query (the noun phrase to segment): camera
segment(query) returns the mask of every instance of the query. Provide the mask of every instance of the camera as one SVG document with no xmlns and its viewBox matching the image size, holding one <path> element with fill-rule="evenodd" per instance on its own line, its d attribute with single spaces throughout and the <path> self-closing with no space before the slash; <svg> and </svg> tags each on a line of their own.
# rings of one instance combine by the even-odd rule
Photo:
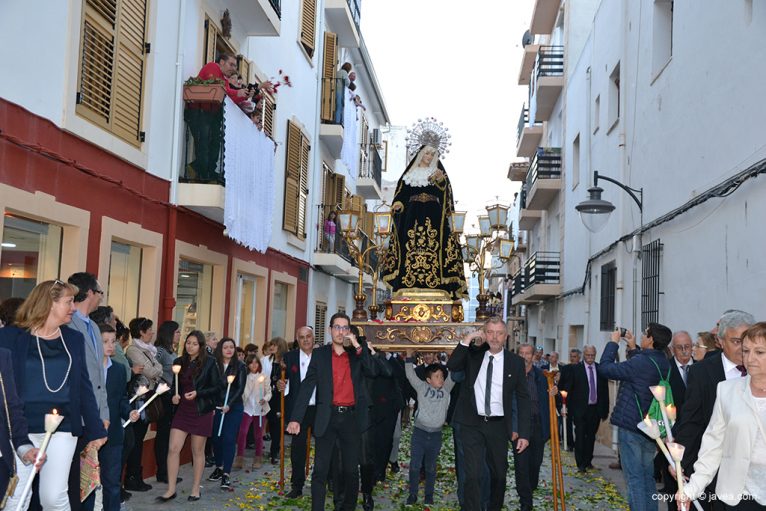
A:
<svg viewBox="0 0 766 511">
<path fill-rule="evenodd" d="M 626 333 L 627 333 L 627 329 L 622 327 L 616 327 L 616 330 L 619 330 L 620 334 L 620 337 L 625 337 Z"/>
</svg>

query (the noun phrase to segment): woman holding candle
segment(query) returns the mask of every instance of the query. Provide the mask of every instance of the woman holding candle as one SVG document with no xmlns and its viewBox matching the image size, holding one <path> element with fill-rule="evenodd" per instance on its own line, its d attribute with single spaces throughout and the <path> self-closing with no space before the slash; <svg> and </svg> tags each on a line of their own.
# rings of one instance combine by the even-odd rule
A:
<svg viewBox="0 0 766 511">
<path fill-rule="evenodd" d="M 157 350 L 156 359 L 162 366 L 162 374 L 161 379 L 170 386 L 174 386 L 174 374 L 172 368 L 177 352 L 181 334 L 178 323 L 174 321 L 164 321 L 157 330 L 157 339 L 155 343 Z M 164 413 L 157 421 L 157 431 L 154 446 L 154 450 L 157 467 L 156 478 L 158 482 L 167 483 L 167 462 L 168 446 L 172 415 L 172 405 L 171 401 L 172 393 L 168 392 L 159 397 L 162 401 Z"/>
<path fill-rule="evenodd" d="M 222 383 L 227 389 L 222 407 L 216 409 L 214 419 L 212 440 L 216 467 L 212 474 L 207 479 L 211 481 L 220 480 L 220 488 L 227 489 L 231 488 L 230 475 L 237 445 L 237 438 L 243 413 L 243 394 L 247 377 L 247 369 L 244 363 L 240 361 L 236 355 L 236 346 L 233 339 L 225 337 L 218 344 L 214 353 L 216 358 L 217 366 Z"/>
<path fill-rule="evenodd" d="M 185 341 L 183 355 L 174 361 L 173 365 L 182 365 L 179 377 L 179 395 L 173 393 L 172 403 L 178 406 L 171 425 L 167 463 L 168 477 L 168 488 L 164 495 L 157 497 L 157 501 L 164 502 L 176 498 L 176 485 L 179 466 L 180 453 L 185 443 L 187 436 L 191 436 L 191 446 L 193 458 L 194 479 L 188 501 L 196 501 L 200 499 L 200 485 L 205 463 L 205 442 L 212 432 L 213 410 L 221 398 L 222 386 L 214 359 L 208 355 L 205 345 L 205 335 L 200 331 L 196 330 L 189 333 Z"/>
<path fill-rule="evenodd" d="M 61 421 L 51 438 L 47 451 L 47 461 L 40 471 L 39 500 L 45 510 L 69 510 L 68 477 L 78 437 L 83 436 L 90 441 L 86 449 L 99 448 L 106 442 L 107 433 L 101 420 L 85 362 L 84 341 L 81 333 L 63 326 L 70 322 L 74 309 L 74 296 L 79 292 L 75 286 L 56 280 L 39 283 L 18 310 L 16 327 L 0 328 L 0 347 L 9 349 L 13 357 L 15 383 L 20 397 L 24 403 L 24 414 L 28 421 L 29 436 L 36 448 L 40 446 L 45 436 L 45 416 L 56 409 Z M 32 465 L 27 466 L 18 462 L 19 488 L 23 488 L 27 480 L 34 475 Z M 9 509 L 15 509 L 22 494 L 20 489 L 7 505 Z"/>
<path fill-rule="evenodd" d="M 139 371 L 137 375 L 131 382 L 129 394 L 135 394 L 135 386 L 142 383 L 152 390 L 162 381 L 163 365 L 156 359 L 155 333 L 152 320 L 144 317 L 138 317 L 130 321 L 129 326 L 132 340 L 126 351 L 126 355 L 134 369 Z M 146 413 L 143 413 L 140 420 L 130 426 L 134 435 L 134 444 L 127 457 L 124 488 L 129 491 L 136 491 L 141 492 L 151 490 L 152 486 L 143 481 L 142 457 L 144 445 L 144 439 L 150 422 Z M 150 393 L 137 400 L 134 404 L 136 409 L 141 407 L 154 393 Z"/>
<path fill-rule="evenodd" d="M 725 509 L 750 510 L 766 510 L 766 322 L 758 322 L 743 333 L 742 354 L 747 376 L 719 382 L 713 414 L 703 437 L 698 458 L 694 465 L 694 471 L 688 483 L 676 494 L 679 510 L 683 504 L 687 509 L 689 500 L 699 498 L 717 473 L 716 493 L 717 499 L 723 502 Z"/>
<path fill-rule="evenodd" d="M 252 467 L 257 469 L 262 467 L 264 417 L 269 411 L 269 401 L 271 397 L 271 387 L 269 379 L 262 372 L 262 366 L 257 354 L 250 354 L 246 360 L 247 368 L 249 372 L 243 394 L 244 408 L 244 414 L 239 431 L 237 446 L 237 459 L 234 466 L 241 469 L 244 464 L 244 454 L 248 432 L 253 424 L 255 444 L 255 455 Z"/>
</svg>

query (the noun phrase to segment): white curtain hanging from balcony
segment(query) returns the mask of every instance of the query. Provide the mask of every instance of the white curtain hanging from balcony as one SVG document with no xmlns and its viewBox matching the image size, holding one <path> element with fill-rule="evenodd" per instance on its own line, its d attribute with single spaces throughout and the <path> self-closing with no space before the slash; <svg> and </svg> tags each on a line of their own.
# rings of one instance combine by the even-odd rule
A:
<svg viewBox="0 0 766 511">
<path fill-rule="evenodd" d="M 231 99 L 226 96 L 225 101 L 224 156 L 225 188 L 224 223 L 228 236 L 249 249 L 264 252 L 268 249 L 271 236 L 274 205 L 274 142 L 247 117 Z"/>
<path fill-rule="evenodd" d="M 357 112 L 357 107 L 355 106 L 351 92 L 346 88 L 344 94 L 344 110 L 343 121 L 344 125 L 343 136 L 343 141 L 341 151 L 341 159 L 348 171 L 348 177 L 350 178 L 352 186 L 355 186 L 359 171 L 359 158 L 360 160 Z"/>
</svg>

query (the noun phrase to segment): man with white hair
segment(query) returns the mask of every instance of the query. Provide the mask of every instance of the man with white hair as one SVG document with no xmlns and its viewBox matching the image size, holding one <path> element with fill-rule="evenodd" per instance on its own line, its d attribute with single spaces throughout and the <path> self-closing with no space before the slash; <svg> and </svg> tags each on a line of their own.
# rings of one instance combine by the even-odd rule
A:
<svg viewBox="0 0 766 511">
<path fill-rule="evenodd" d="M 676 442 L 685 446 L 685 450 L 682 465 L 685 474 L 690 475 L 693 471 L 693 466 L 697 459 L 703 435 L 711 418 L 717 393 L 717 386 L 721 381 L 742 377 L 747 374 L 742 359 L 742 335 L 755 321 L 751 314 L 738 310 L 729 310 L 719 318 L 717 335 L 723 351 L 692 366 L 688 373 L 684 404 L 679 415 L 679 419 L 674 428 Z M 716 509 L 720 504 L 718 500 L 712 507 L 709 499 L 699 499 L 704 509 Z M 710 494 L 714 493 L 715 481 L 708 487 Z"/>
</svg>

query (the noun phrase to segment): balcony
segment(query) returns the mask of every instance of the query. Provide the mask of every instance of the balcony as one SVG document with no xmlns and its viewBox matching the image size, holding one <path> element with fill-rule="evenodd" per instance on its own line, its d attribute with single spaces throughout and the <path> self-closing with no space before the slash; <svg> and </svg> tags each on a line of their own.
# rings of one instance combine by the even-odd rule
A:
<svg viewBox="0 0 766 511">
<path fill-rule="evenodd" d="M 521 64 L 518 80 L 518 85 L 529 85 L 531 80 L 531 75 L 533 70 L 540 45 L 534 44 L 528 44 L 523 50 L 524 52 Z"/>
<path fill-rule="evenodd" d="M 532 304 L 558 296 L 561 292 L 560 275 L 560 252 L 535 252 L 526 262 L 523 269 L 514 275 L 511 288 L 512 298 L 511 305 L 524 304 Z"/>
<path fill-rule="evenodd" d="M 281 0 L 234 0 L 232 7 L 232 13 L 237 13 L 237 20 L 240 21 L 245 29 L 245 36 L 279 36 L 281 28 Z"/>
<path fill-rule="evenodd" d="M 542 216 L 542 211 L 529 209 L 527 203 L 527 195 L 526 184 L 524 184 L 520 196 L 520 206 L 518 224 L 519 231 L 528 231 L 533 229 Z"/>
<path fill-rule="evenodd" d="M 541 122 L 534 121 L 530 121 L 529 113 L 529 109 L 524 106 L 521 111 L 518 124 L 517 137 L 517 156 L 522 157 L 532 157 L 542 138 L 543 132 L 543 126 Z"/>
<path fill-rule="evenodd" d="M 533 95 L 530 99 L 530 104 L 534 104 L 534 119 L 539 122 L 549 120 L 564 85 L 564 46 L 543 46 L 539 49 L 532 76 L 532 82 L 529 87 Z"/>
<path fill-rule="evenodd" d="M 352 48 L 358 48 L 360 45 L 360 6 L 361 0 L 325 0 L 325 7 L 326 17 L 332 31 L 336 33 L 338 37 L 338 43 L 341 47 Z"/>
<path fill-rule="evenodd" d="M 513 162 L 509 167 L 507 178 L 511 181 L 523 182 L 526 180 L 526 176 L 529 166 L 529 162 Z"/>
<path fill-rule="evenodd" d="M 382 162 L 377 149 L 373 147 L 367 152 L 361 149 L 359 177 L 356 188 L 357 193 L 366 199 L 371 200 L 382 200 L 383 196 L 381 184 L 382 168 Z"/>
<path fill-rule="evenodd" d="M 526 189 L 528 194 L 526 198 L 527 207 L 531 210 L 545 210 L 560 191 L 562 183 L 561 174 L 561 148 L 539 148 L 530 163 L 526 179 Z"/>
<path fill-rule="evenodd" d="M 328 148 L 333 156 L 339 157 L 343 145 L 344 131 L 344 111 L 345 85 L 342 78 L 324 78 L 322 82 L 320 141 L 322 141 Z"/>
<path fill-rule="evenodd" d="M 350 254 L 347 245 L 340 232 L 340 226 L 336 223 L 336 231 L 335 235 L 331 237 L 324 225 L 330 211 L 334 210 L 335 205 L 319 205 L 317 216 L 317 245 L 314 252 L 314 265 L 335 276 L 351 282 L 358 276 L 358 272 L 353 264 L 353 259 Z"/>
<path fill-rule="evenodd" d="M 561 0 L 536 0 L 534 6 L 530 26 L 530 32 L 533 34 L 551 34 L 555 25 Z"/>
</svg>

